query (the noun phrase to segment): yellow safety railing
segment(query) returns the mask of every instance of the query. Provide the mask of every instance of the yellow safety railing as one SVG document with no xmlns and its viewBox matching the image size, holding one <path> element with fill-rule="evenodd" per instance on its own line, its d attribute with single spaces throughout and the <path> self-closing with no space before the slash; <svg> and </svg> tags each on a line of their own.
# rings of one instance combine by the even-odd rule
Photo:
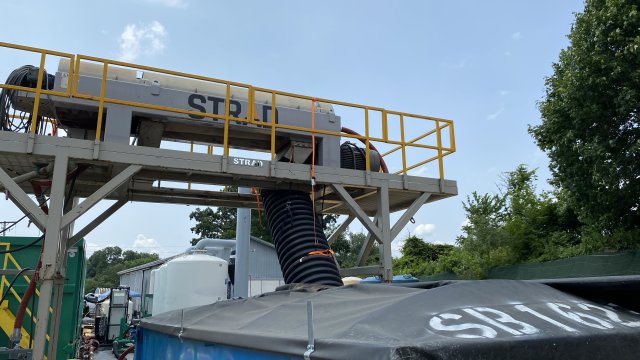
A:
<svg viewBox="0 0 640 360">
<path fill-rule="evenodd" d="M 36 93 L 33 112 L 34 124 L 31 128 L 31 133 L 35 132 L 35 119 L 38 112 L 38 105 L 41 94 L 46 94 L 83 99 L 97 102 L 98 112 L 96 123 L 96 142 L 101 140 L 104 108 L 105 104 L 114 104 L 222 120 L 224 121 L 222 150 L 224 155 L 229 155 L 229 121 L 257 125 L 270 128 L 270 148 L 271 158 L 275 160 L 276 144 L 276 134 L 279 128 L 311 134 L 320 134 L 357 139 L 365 144 L 366 169 L 370 171 L 370 144 L 381 143 L 392 145 L 392 149 L 381 154 L 384 160 L 397 151 L 401 151 L 402 168 L 395 174 L 403 174 L 433 161 L 437 161 L 439 177 L 444 180 L 444 169 L 443 158 L 456 151 L 453 121 L 445 119 L 389 110 L 383 108 L 313 97 L 258 87 L 246 84 L 141 65 L 84 55 L 76 55 L 0 42 L 0 47 L 29 51 L 41 54 L 37 89 L 1 84 L 0 88 L 6 88 Z M 223 85 L 226 89 L 223 115 L 112 98 L 106 96 L 107 75 L 110 67 L 120 67 L 169 75 Z M 312 103 L 324 103 L 364 111 L 363 122 L 364 134 L 358 135 L 293 125 L 281 124 L 276 122 L 276 111 L 271 111 L 270 122 L 255 120 L 255 103 L 256 93 L 271 94 L 271 109 L 277 109 L 276 102 L 278 96 L 308 101 Z M 68 58 L 70 62 L 69 76 L 70 82 L 66 92 L 53 91 L 41 89 L 44 63 L 46 55 L 51 55 Z M 102 69 L 100 92 L 98 96 L 79 92 L 78 87 L 80 68 L 83 62 L 101 63 Z M 231 88 L 246 89 L 248 110 L 246 118 L 234 117 L 230 112 Z M 405 123 L 408 118 L 417 119 L 424 123 L 431 124 L 433 128 L 406 141 L 407 130 Z M 389 134 L 389 116 L 395 116 L 399 118 L 400 139 L 390 139 Z M 372 112 L 381 113 L 381 127 L 375 131 L 382 136 L 372 136 L 370 116 Z M 409 164 L 408 149 L 421 149 L 435 152 L 435 155 L 428 157 L 421 153 L 416 161 L 414 156 Z M 435 146 L 418 142 L 435 136 Z M 443 137 L 444 131 L 448 132 L 448 140 Z M 418 130 L 411 128 L 412 133 Z"/>
</svg>

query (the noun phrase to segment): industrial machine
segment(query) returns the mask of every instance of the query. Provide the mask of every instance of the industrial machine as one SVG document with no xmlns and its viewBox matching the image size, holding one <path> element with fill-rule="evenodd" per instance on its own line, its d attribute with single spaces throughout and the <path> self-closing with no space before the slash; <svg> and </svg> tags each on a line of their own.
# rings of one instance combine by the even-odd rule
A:
<svg viewBox="0 0 640 360">
<path fill-rule="evenodd" d="M 385 283 L 392 280 L 391 242 L 423 204 L 457 195 L 457 183 L 444 177 L 443 157 L 455 152 L 453 122 L 449 120 L 282 92 L 234 82 L 86 56 L 2 43 L 0 47 L 40 55 L 39 65 L 16 68 L 0 87 L 0 183 L 12 200 L 45 235 L 39 305 L 33 356 L 44 357 L 50 302 L 55 310 L 60 302 L 51 296 L 55 278 L 65 275 L 57 260 L 73 241 L 83 237 L 129 201 L 265 209 L 285 281 L 341 286 L 341 275 L 380 275 Z M 338 269 L 329 246 L 356 219 L 369 231 L 354 269 Z M 76 233 L 70 231 L 74 222 L 104 198 L 116 201 Z M 325 213 L 347 215 L 345 220 L 329 238 L 324 234 L 319 216 Z M 260 189 L 257 194 L 192 189 L 192 183 L 215 186 L 235 185 Z M 42 186 L 33 186 L 34 179 L 43 180 L 51 210 L 45 214 L 27 194 L 31 193 L 44 202 Z M 174 142 L 207 146 L 207 154 L 181 150 Z M 373 246 L 380 246 L 380 265 L 364 266 Z M 113 340 L 119 332 L 119 320 L 105 322 L 108 340 Z M 153 297 L 153 313 L 164 309 L 166 301 Z M 45 71 L 52 57 L 57 57 L 58 68 L 52 72 Z M 395 224 L 391 224 L 391 212 L 404 211 Z M 189 184 L 183 187 L 161 186 L 166 182 Z M 157 286 L 166 274 L 157 272 L 154 281 Z M 423 176 L 427 164 L 433 177 Z M 75 205 L 73 198 L 86 199 Z M 340 117 L 337 108 L 346 108 Z"/>
<path fill-rule="evenodd" d="M 123 103 L 104 105 L 101 135 L 103 141 L 128 144 L 134 136 L 138 146 L 160 147 L 162 140 L 193 142 L 222 146 L 223 142 L 223 118 L 227 112 L 230 117 L 265 123 L 263 125 L 238 121 L 230 121 L 228 129 L 228 145 L 234 148 L 256 151 L 269 151 L 271 147 L 269 124 L 272 120 L 277 124 L 339 133 L 341 129 L 341 118 L 335 114 L 332 106 L 326 103 L 305 101 L 290 97 L 257 92 L 254 99 L 248 100 L 249 94 L 244 88 L 223 86 L 225 85 L 151 72 L 139 71 L 113 66 L 107 71 L 105 85 L 101 86 L 103 67 L 93 62 L 81 61 L 78 69 L 77 92 L 91 96 L 105 95 Z M 89 104 L 86 99 L 51 97 L 41 103 L 39 113 L 42 118 L 37 124 L 39 129 L 44 127 L 43 118 L 51 119 L 72 138 L 93 139 L 96 133 L 96 119 L 99 111 L 95 104 Z M 319 133 L 314 136 L 316 143 L 314 165 L 364 169 L 364 150 L 353 145 L 341 146 L 339 137 Z M 276 133 L 275 146 L 278 161 L 308 164 L 312 162 L 311 136 L 296 130 L 283 128 Z M 4 130 L 27 130 L 29 122 L 23 128 L 12 126 L 13 120 L 6 111 L 8 105 L 19 112 L 29 113 L 33 108 L 33 97 L 30 93 L 4 90 L 2 96 L 4 108 L 0 108 L 0 117 Z M 43 88 L 64 93 L 70 87 L 70 60 L 62 58 L 55 76 L 47 73 Z M 24 66 L 14 71 L 8 80 L 7 84 L 35 87 L 38 76 L 38 67 Z M 127 106 L 126 102 L 133 99 L 137 102 L 169 108 L 186 109 L 189 113 L 179 113 Z M 372 171 L 379 171 L 380 156 L 375 150 L 371 150 Z M 228 90 L 231 101 L 225 108 L 225 97 Z M 272 103 L 275 99 L 278 109 L 272 115 Z M 313 120 L 311 114 L 311 106 L 315 107 Z M 209 117 L 197 113 L 216 115 Z"/>
</svg>

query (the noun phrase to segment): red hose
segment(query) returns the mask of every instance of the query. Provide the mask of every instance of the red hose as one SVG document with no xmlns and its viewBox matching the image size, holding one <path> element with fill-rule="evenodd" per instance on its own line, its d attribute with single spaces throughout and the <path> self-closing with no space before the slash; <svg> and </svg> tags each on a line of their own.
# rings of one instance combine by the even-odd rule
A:
<svg viewBox="0 0 640 360">
<path fill-rule="evenodd" d="M 127 355 L 135 350 L 135 345 L 132 345 L 126 349 L 118 358 L 118 360 L 125 360 Z"/>
<path fill-rule="evenodd" d="M 369 142 L 368 146 L 370 150 L 376 151 L 378 153 L 380 162 L 381 168 L 384 173 L 389 173 L 388 168 L 381 154 L 371 142 Z M 344 133 L 351 134 L 349 135 L 363 136 L 355 131 L 345 127 L 342 127 L 341 130 Z M 359 139 L 362 143 L 366 145 L 365 141 L 361 139 Z"/>
<path fill-rule="evenodd" d="M 24 316 L 29 301 L 35 292 L 36 284 L 36 277 L 41 267 L 41 257 L 42 253 L 41 252 L 39 261 L 34 274 L 30 280 L 29 285 L 22 298 L 15 318 L 14 325 L 14 332 L 16 328 L 18 331 L 22 328 Z"/>
</svg>

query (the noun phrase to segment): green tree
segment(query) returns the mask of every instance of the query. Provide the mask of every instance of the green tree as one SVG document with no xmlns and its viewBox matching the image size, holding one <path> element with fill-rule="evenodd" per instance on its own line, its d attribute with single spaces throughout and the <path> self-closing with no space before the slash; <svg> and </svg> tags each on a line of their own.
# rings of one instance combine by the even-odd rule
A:
<svg viewBox="0 0 640 360">
<path fill-rule="evenodd" d="M 405 239 L 401 249 L 401 257 L 393 260 L 394 273 L 399 274 L 410 274 L 414 276 L 419 276 L 430 275 L 436 272 L 437 263 L 441 257 L 449 254 L 455 247 L 451 245 L 441 244 L 435 244 L 426 242 L 414 235 L 410 235 Z"/>
<path fill-rule="evenodd" d="M 554 74 L 546 79 L 546 98 L 539 104 L 542 120 L 540 125 L 530 127 L 530 131 L 540 148 L 548 154 L 553 177 L 552 183 L 560 189 L 568 203 L 591 229 L 583 234 L 586 238 L 618 239 L 621 243 L 608 245 L 619 248 L 635 246 L 640 242 L 640 125 L 638 110 L 640 103 L 640 14 L 637 0 L 586 0 L 583 13 L 577 15 L 569 37 L 570 45 L 560 53 L 559 61 L 553 65 Z M 608 247 L 605 240 L 601 247 Z"/>
<path fill-rule="evenodd" d="M 361 249 L 366 239 L 366 234 L 355 232 L 348 232 L 342 235 L 331 245 L 331 249 L 334 251 L 337 262 L 341 268 L 357 267 L 357 260 Z M 378 244 L 376 242 L 371 250 L 366 262 L 366 266 L 380 263 Z"/>
<path fill-rule="evenodd" d="M 87 261 L 87 274 L 85 284 L 85 289 L 89 292 L 98 287 L 113 287 L 119 285 L 119 279 L 117 272 L 156 260 L 159 258 L 157 254 L 140 252 L 129 250 L 123 252 L 121 248 L 117 246 L 103 248 L 93 253 Z"/>
<path fill-rule="evenodd" d="M 218 207 L 214 210 L 208 207 L 203 209 L 197 208 L 189 215 L 190 220 L 195 220 L 197 224 L 189 229 L 198 236 L 190 241 L 193 246 L 202 238 L 210 238 L 231 239 L 235 238 L 237 218 L 237 208 Z M 273 242 L 264 211 L 263 209 L 259 210 L 253 209 L 251 212 L 251 235 L 269 242 Z M 336 222 L 337 216 L 328 214 L 323 216 L 323 228 L 326 230 Z M 223 190 L 229 192 L 237 192 L 237 186 L 228 186 Z"/>
<path fill-rule="evenodd" d="M 237 218 L 237 208 L 218 207 L 214 210 L 209 207 L 203 209 L 197 208 L 189 215 L 190 220 L 196 220 L 196 225 L 190 228 L 198 237 L 192 239 L 190 244 L 195 245 L 201 238 L 211 238 L 230 239 L 235 238 Z M 272 243 L 272 238 L 269 230 L 264 212 L 253 209 L 251 212 L 251 235 Z M 232 192 L 237 192 L 237 186 L 230 186 L 225 188 L 225 191 Z"/>
<path fill-rule="evenodd" d="M 476 192 L 472 193 L 462 205 L 467 215 L 467 221 L 462 227 L 463 234 L 457 238 L 458 248 L 440 257 L 435 271 L 449 271 L 466 278 L 484 278 L 490 268 L 520 262 L 549 260 L 581 253 L 582 249 L 578 246 L 580 242 L 580 230 L 583 225 L 578 219 L 575 213 L 567 204 L 562 191 L 550 193 L 546 192 L 538 193 L 535 188 L 536 170 L 530 170 L 524 165 L 519 165 L 515 170 L 504 174 L 499 194 L 487 194 L 481 195 Z"/>
</svg>

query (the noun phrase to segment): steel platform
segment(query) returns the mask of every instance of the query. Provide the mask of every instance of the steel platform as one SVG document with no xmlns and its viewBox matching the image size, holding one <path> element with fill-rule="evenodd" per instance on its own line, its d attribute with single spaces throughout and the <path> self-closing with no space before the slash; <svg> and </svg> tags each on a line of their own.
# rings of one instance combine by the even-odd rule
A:
<svg viewBox="0 0 640 360">
<path fill-rule="evenodd" d="M 75 196 L 85 198 L 97 191 L 128 165 L 139 165 L 143 168 L 132 178 L 124 194 L 120 191 L 106 195 L 107 199 L 118 200 L 124 197 L 130 201 L 252 208 L 258 207 L 255 196 L 219 191 L 190 190 L 162 186 L 163 182 L 189 182 L 208 185 L 235 185 L 274 189 L 310 190 L 310 165 L 261 160 L 254 162 L 238 161 L 237 157 L 195 153 L 139 146 L 134 146 L 85 140 L 7 132 L 0 132 L 0 165 L 11 178 L 31 171 L 39 165 L 52 163 L 57 153 L 69 155 L 70 168 L 80 165 L 88 165 L 87 170 L 77 179 Z M 375 195 L 377 187 L 389 186 L 389 211 L 394 212 L 407 209 L 422 193 L 430 193 L 427 203 L 457 195 L 456 181 L 405 175 L 389 174 L 316 166 L 315 175 L 317 185 L 341 184 L 368 216 L 375 216 L 378 206 Z M 331 189 L 317 191 L 315 195 L 317 210 L 323 212 L 349 215 L 352 209 Z M 33 191 L 28 181 L 19 185 L 27 194 Z"/>
</svg>

